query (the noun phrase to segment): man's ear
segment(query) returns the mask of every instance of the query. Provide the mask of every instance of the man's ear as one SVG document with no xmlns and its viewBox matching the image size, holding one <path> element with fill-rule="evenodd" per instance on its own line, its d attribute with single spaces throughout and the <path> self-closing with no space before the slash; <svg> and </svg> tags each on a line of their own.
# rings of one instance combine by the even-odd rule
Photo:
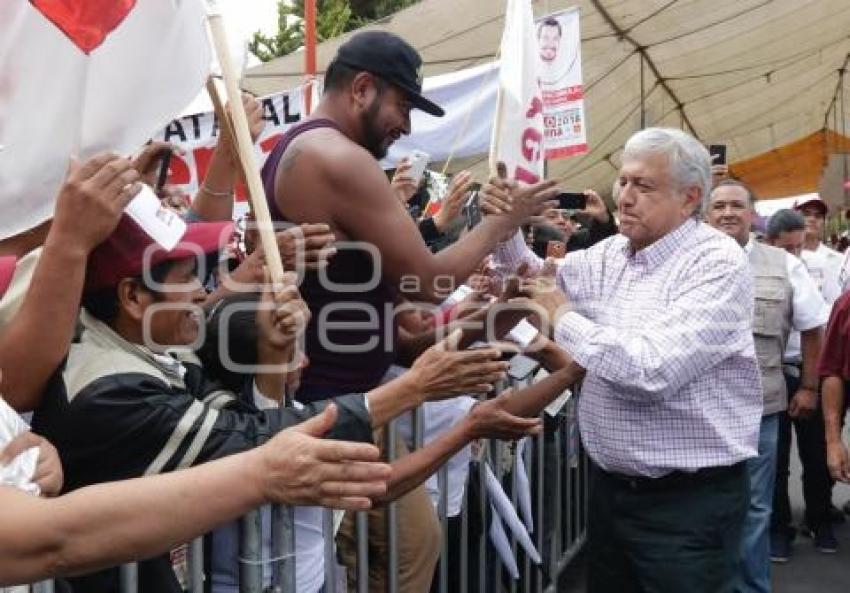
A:
<svg viewBox="0 0 850 593">
<path fill-rule="evenodd" d="M 693 186 L 686 189 L 685 194 L 685 199 L 683 205 L 683 210 L 690 216 L 698 210 L 696 209 L 701 209 L 702 193 L 700 188 Z"/>
<path fill-rule="evenodd" d="M 375 92 L 375 80 L 373 75 L 367 72 L 359 72 L 353 78 L 351 84 L 352 97 L 356 105 L 359 109 L 364 110 L 372 103 Z"/>
<path fill-rule="evenodd" d="M 119 312 L 123 311 L 125 315 L 134 320 L 139 322 L 143 319 L 145 310 L 151 301 L 151 295 L 137 280 L 126 278 L 120 281 L 116 289 L 117 293 Z"/>
</svg>

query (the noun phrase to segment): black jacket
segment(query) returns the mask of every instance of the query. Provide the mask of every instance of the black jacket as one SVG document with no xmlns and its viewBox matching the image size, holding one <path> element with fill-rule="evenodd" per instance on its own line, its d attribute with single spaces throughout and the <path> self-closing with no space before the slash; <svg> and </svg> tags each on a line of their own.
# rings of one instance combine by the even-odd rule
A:
<svg viewBox="0 0 850 593">
<path fill-rule="evenodd" d="M 33 430 L 51 441 L 58 449 L 65 473 L 65 492 L 92 484 L 176 470 L 237 453 L 262 444 L 278 432 L 322 411 L 327 402 L 319 402 L 296 409 L 260 411 L 248 402 L 253 401 L 253 379 L 246 379 L 242 398 L 207 377 L 198 359 L 188 352 L 176 357 L 159 356 L 141 346 L 126 342 L 111 329 L 83 313 L 84 328 L 79 344 L 73 344 L 63 367 L 52 378 L 42 404 L 33 417 Z M 335 399 L 340 415 L 328 438 L 365 442 L 372 442 L 371 423 L 363 394 L 351 394 Z M 141 593 L 166 593 L 181 591 L 166 555 L 139 564 L 139 584 Z M 69 580 L 73 590 L 82 593 L 118 593 L 118 570 L 113 569 Z"/>
</svg>

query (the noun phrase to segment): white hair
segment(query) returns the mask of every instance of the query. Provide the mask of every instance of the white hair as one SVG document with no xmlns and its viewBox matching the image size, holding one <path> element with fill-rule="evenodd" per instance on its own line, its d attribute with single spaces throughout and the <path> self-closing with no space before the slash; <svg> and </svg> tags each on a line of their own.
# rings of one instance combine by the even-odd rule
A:
<svg viewBox="0 0 850 593">
<path fill-rule="evenodd" d="M 626 143 L 622 156 L 623 161 L 648 154 L 658 154 L 666 156 L 671 178 L 678 190 L 683 192 L 693 186 L 699 189 L 703 208 L 707 206 L 712 185 L 711 170 L 711 160 L 708 150 L 692 136 L 681 130 L 673 128 L 647 128 L 632 135 Z M 697 207 L 694 214 L 698 215 L 701 208 Z"/>
</svg>

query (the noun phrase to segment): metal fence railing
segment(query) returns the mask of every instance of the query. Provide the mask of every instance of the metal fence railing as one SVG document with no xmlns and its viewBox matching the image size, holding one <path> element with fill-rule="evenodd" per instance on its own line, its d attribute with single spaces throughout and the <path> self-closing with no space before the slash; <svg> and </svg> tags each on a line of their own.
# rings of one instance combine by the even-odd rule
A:
<svg viewBox="0 0 850 593">
<path fill-rule="evenodd" d="M 570 397 L 559 410 L 544 412 L 544 432 L 518 447 L 511 443 L 492 441 L 481 447 L 470 466 L 459 522 L 459 537 L 452 547 L 449 532 L 447 473 L 444 466 L 437 474 L 440 489 L 437 511 L 442 530 L 441 554 L 434 585 L 439 593 L 553 593 L 558 590 L 558 580 L 584 543 L 587 519 L 589 465 L 577 435 L 576 398 Z M 296 542 L 292 508 L 272 509 L 271 549 L 263 553 L 263 526 L 259 509 L 240 520 L 239 593 L 295 592 L 295 558 Z M 500 483 L 516 509 L 521 494 L 519 462 L 528 470 L 533 527 L 530 538 L 541 559 L 539 565 L 524 550 L 513 533 L 509 538 L 510 550 L 518 569 L 518 578 L 512 578 L 489 540 L 488 530 L 481 518 L 492 519 L 486 485 L 488 466 Z M 324 593 L 344 593 L 337 571 L 334 512 L 326 510 L 323 516 L 325 575 Z M 399 593 L 398 511 L 395 502 L 387 506 L 387 593 Z M 356 593 L 369 592 L 369 531 L 367 513 L 358 513 L 356 520 Z M 203 593 L 205 581 L 202 538 L 188 545 L 187 591 Z M 138 569 L 135 563 L 120 567 L 121 593 L 138 593 Z M 385 440 L 388 460 L 394 460 L 398 436 L 395 423 L 390 423 Z M 422 416 L 417 409 L 413 419 L 413 448 L 422 446 Z M 31 586 L 33 593 L 53 593 L 53 581 L 46 581 Z M 525 377 L 513 377 L 508 387 L 519 387 L 532 383 L 532 373 Z M 264 574 L 271 573 L 271 587 L 266 586 Z M 458 569 L 449 571 L 450 560 Z M 473 523 L 477 523 L 477 531 L 472 533 Z"/>
</svg>

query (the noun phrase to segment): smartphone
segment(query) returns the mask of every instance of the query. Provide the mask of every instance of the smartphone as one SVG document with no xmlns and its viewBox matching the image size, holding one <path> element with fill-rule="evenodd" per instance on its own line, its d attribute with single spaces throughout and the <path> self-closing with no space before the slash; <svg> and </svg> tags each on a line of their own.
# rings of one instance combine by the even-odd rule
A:
<svg viewBox="0 0 850 593">
<path fill-rule="evenodd" d="M 711 157 L 711 165 L 727 165 L 727 146 L 722 144 L 713 144 L 708 147 L 709 153 Z"/>
<path fill-rule="evenodd" d="M 478 192 L 473 192 L 464 208 L 464 214 L 466 218 L 467 228 L 470 230 L 480 223 L 482 219 L 482 213 L 480 207 L 479 195 Z"/>
<path fill-rule="evenodd" d="M 157 194 L 162 190 L 166 182 L 171 160 L 173 153 L 170 148 L 161 151 L 159 156 L 160 160 L 160 165 L 156 185 L 154 189 Z"/>
<path fill-rule="evenodd" d="M 417 185 L 421 180 L 424 172 L 430 160 L 430 155 L 424 152 L 415 149 L 409 156 L 410 168 L 408 174 L 414 181 Z"/>
<path fill-rule="evenodd" d="M 562 210 L 585 210 L 587 203 L 587 197 L 584 193 L 572 192 L 563 192 L 558 194 L 556 198 L 558 202 L 558 208 Z"/>
</svg>

